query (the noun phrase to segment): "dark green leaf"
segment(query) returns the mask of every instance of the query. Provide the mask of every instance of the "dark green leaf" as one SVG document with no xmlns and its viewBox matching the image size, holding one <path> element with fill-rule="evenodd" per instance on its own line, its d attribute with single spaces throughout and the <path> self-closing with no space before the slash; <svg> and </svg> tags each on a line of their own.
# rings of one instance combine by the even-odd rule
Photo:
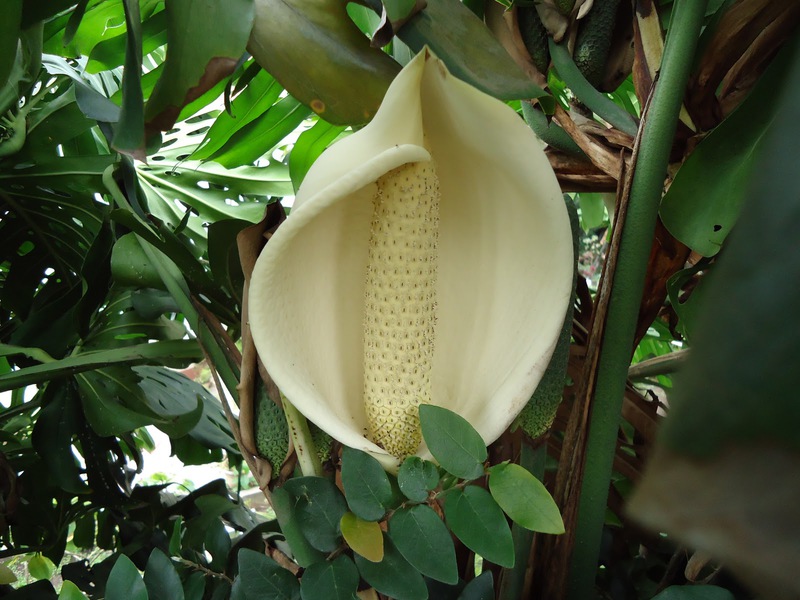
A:
<svg viewBox="0 0 800 600">
<path fill-rule="evenodd" d="M 301 600 L 352 600 L 358 588 L 360 578 L 357 570 L 351 559 L 343 554 L 331 561 L 327 561 L 314 563 L 305 570 L 301 582 Z"/>
<path fill-rule="evenodd" d="M 543 100 L 550 97 L 529 79 L 517 65 L 480 19 L 458 0 L 428 0 L 426 7 L 406 23 L 396 34 L 415 52 L 419 52 L 426 45 L 445 63 L 449 71 L 456 77 L 495 97 L 505 100 L 539 98 Z"/>
<path fill-rule="evenodd" d="M 347 503 L 335 484 L 328 480 L 320 477 L 301 477 L 288 480 L 283 487 L 294 496 L 298 524 L 304 536 L 313 547 L 324 552 L 332 552 L 338 547 L 341 541 L 341 535 L 339 527 L 340 520 L 347 510 Z"/>
<path fill-rule="evenodd" d="M 654 596 L 652 600 L 734 600 L 735 596 L 729 591 L 720 587 L 708 585 L 696 585 L 688 586 L 671 586 L 665 589 L 660 593 Z"/>
<path fill-rule="evenodd" d="M 353 513 L 365 520 L 372 521 L 377 521 L 381 519 L 390 505 L 393 497 L 390 482 L 383 468 L 377 460 L 364 452 L 345 446 L 342 451 L 342 464 L 341 477 L 347 503 Z"/>
<path fill-rule="evenodd" d="M 447 493 L 444 508 L 447 523 L 453 533 L 469 548 L 489 561 L 504 567 L 511 568 L 514 564 L 514 548 L 510 529 L 501 508 L 488 492 L 482 488 L 473 485 L 460 489 L 454 489 Z"/>
<path fill-rule="evenodd" d="M 555 534 L 564 533 L 564 526 L 559 510 L 552 497 L 543 484 L 527 470 L 519 465 L 510 462 L 490 467 L 489 486 L 491 494 L 500 506 L 515 523 L 532 531 Z"/>
<path fill-rule="evenodd" d="M 409 508 L 399 508 L 389 520 L 389 536 L 407 561 L 424 575 L 449 584 L 456 584 L 458 580 L 458 572 L 454 547 L 451 535 L 439 516 L 429 506 L 420 504 Z"/>
<path fill-rule="evenodd" d="M 105 591 L 105 600 L 148 600 L 148 593 L 144 582 L 139 572 L 129 558 L 124 555 L 120 555 L 117 559 L 107 581 Z"/>
<path fill-rule="evenodd" d="M 796 43 L 788 45 L 773 61 L 743 103 L 701 141 L 679 170 L 661 203 L 660 216 L 670 233 L 693 250 L 705 256 L 713 256 L 718 252 L 737 220 L 748 189 L 747 183 L 751 176 L 765 139 L 765 132 L 776 120 L 779 103 L 774 98 L 784 83 Z"/>
<path fill-rule="evenodd" d="M 130 0 L 123 0 L 127 32 L 126 43 L 125 65 L 122 85 L 123 99 L 119 120 L 114 129 L 114 136 L 112 145 L 115 150 L 141 160 L 145 160 L 144 102 L 141 84 L 142 54 L 140 8 L 138 1 Z"/>
<path fill-rule="evenodd" d="M 409 499 L 416 502 L 423 502 L 427 499 L 429 491 L 433 490 L 439 484 L 439 475 L 437 467 L 432 463 L 415 456 L 412 456 L 405 459 L 400 468 L 398 474 L 398 484 L 403 494 Z"/>
<path fill-rule="evenodd" d="M 147 104 L 147 121 L 149 127 L 166 131 L 173 125 L 183 106 L 232 73 L 245 48 L 252 29 L 254 12 L 252 0 L 232 0 L 209 2 L 200 2 L 196 0 L 174 0 L 167 8 L 167 41 L 169 49 L 162 74 Z"/>
<path fill-rule="evenodd" d="M 17 55 L 18 37 L 22 13 L 23 4 L 22 0 L 9 0 L 4 7 L 4 16 L 0 23 L 0 87 L 5 86 L 15 61 Z"/>
<path fill-rule="evenodd" d="M 184 600 L 184 593 L 181 581 L 177 571 L 170 559 L 160 550 L 156 548 L 151 553 L 144 572 L 144 581 L 148 594 L 148 600 Z"/>
<path fill-rule="evenodd" d="M 494 600 L 494 589 L 492 571 L 484 571 L 481 575 L 471 581 L 464 589 L 458 597 L 458 600 Z"/>
<path fill-rule="evenodd" d="M 477 478 L 484 474 L 483 463 L 488 457 L 486 446 L 480 435 L 464 418 L 447 409 L 431 405 L 421 405 L 419 411 L 422 435 L 432 455 L 446 471 L 460 478 L 470 480 Z"/>
<path fill-rule="evenodd" d="M 242 548 L 239 553 L 238 558 L 239 572 L 232 587 L 230 600 L 300 600 L 300 584 L 291 572 L 281 567 L 273 560 L 264 555 L 264 553 Z"/>
<path fill-rule="evenodd" d="M 427 590 L 421 574 L 406 561 L 388 537 L 384 537 L 384 544 L 385 551 L 383 561 L 375 563 L 355 554 L 355 562 L 363 578 L 378 591 L 397 600 L 426 600 L 428 596 Z"/>
<path fill-rule="evenodd" d="M 90 513 L 76 519 L 72 540 L 73 544 L 78 548 L 85 549 L 92 549 L 95 545 L 95 536 L 96 522 L 94 513 Z"/>
</svg>

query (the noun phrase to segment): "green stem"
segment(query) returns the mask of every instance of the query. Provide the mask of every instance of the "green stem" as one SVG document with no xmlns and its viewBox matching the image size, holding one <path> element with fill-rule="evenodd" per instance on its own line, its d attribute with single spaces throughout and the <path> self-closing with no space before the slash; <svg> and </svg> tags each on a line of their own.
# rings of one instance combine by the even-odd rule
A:
<svg viewBox="0 0 800 600">
<path fill-rule="evenodd" d="M 307 422 L 305 418 L 281 392 L 281 398 L 290 434 L 301 471 L 304 476 L 316 476 L 321 477 L 323 473 L 322 466 Z"/>
<path fill-rule="evenodd" d="M 567 597 L 571 600 L 585 600 L 592 597 L 622 404 L 649 255 L 676 125 L 705 12 L 707 0 L 677 0 L 662 61 L 660 75 L 643 126 L 641 145 L 633 177 L 627 215 L 622 227 L 618 264 L 614 276 L 604 336 L 601 347 L 586 450 L 586 461 L 577 518 L 575 543 L 570 565 Z"/>
</svg>

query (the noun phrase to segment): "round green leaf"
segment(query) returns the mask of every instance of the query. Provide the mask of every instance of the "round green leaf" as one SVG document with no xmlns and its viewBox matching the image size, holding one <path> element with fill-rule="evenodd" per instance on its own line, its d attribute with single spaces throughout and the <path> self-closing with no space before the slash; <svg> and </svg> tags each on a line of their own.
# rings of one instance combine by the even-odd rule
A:
<svg viewBox="0 0 800 600">
<path fill-rule="evenodd" d="M 447 523 L 453 533 L 469 548 L 489 561 L 504 567 L 511 568 L 515 563 L 513 542 L 510 529 L 501 508 L 487 491 L 477 486 L 468 486 L 463 489 L 455 489 L 447 493 L 444 510 Z"/>
<path fill-rule="evenodd" d="M 494 589 L 492 571 L 484 571 L 481 575 L 471 581 L 462 591 L 457 600 L 494 600 Z"/>
<path fill-rule="evenodd" d="M 276 562 L 262 553 L 247 549 L 241 549 L 238 555 L 239 572 L 232 586 L 230 600 L 300 600 L 300 584 L 291 572 L 283 568 Z"/>
<path fill-rule="evenodd" d="M 343 538 L 353 551 L 372 562 L 380 562 L 383 558 L 384 554 L 383 537 L 380 525 L 376 522 L 363 520 L 351 512 L 347 512 L 341 517 L 340 526 Z"/>
<path fill-rule="evenodd" d="M 67 580 L 63 582 L 63 583 L 58 596 L 58 600 L 87 600 L 87 596 L 71 581 Z"/>
<path fill-rule="evenodd" d="M 151 553 L 145 569 L 144 580 L 149 596 L 148 600 L 184 600 L 184 593 L 180 577 L 170 559 L 160 550 L 156 548 Z"/>
<path fill-rule="evenodd" d="M 355 556 L 355 562 L 362 577 L 372 586 L 381 593 L 397 600 L 426 600 L 429 595 L 422 575 L 408 563 L 389 538 L 385 538 L 384 543 L 385 554 L 383 560 L 378 563 L 373 563 L 357 554 Z"/>
<path fill-rule="evenodd" d="M 559 510 L 552 497 L 543 484 L 521 465 L 505 463 L 490 468 L 489 487 L 491 494 L 508 516 L 517 524 L 532 531 L 555 534 L 562 534 L 565 530 Z"/>
<path fill-rule="evenodd" d="M 326 561 L 314 563 L 306 569 L 301 582 L 301 600 L 352 600 L 357 590 L 360 578 L 357 570 L 351 559 L 343 554 L 330 562 Z"/>
<path fill-rule="evenodd" d="M 36 554 L 28 560 L 28 569 L 29 573 L 34 579 L 41 580 L 45 580 L 50 579 L 55 571 L 55 566 L 50 559 L 40 554 Z"/>
<path fill-rule="evenodd" d="M 347 503 L 351 510 L 362 519 L 370 521 L 378 521 L 383 517 L 392 500 L 392 491 L 390 482 L 383 468 L 376 459 L 362 451 L 344 446 L 342 453 L 342 464 L 341 477 Z"/>
<path fill-rule="evenodd" d="M 464 418 L 447 409 L 431 405 L 421 405 L 419 409 L 420 422 L 423 437 L 432 455 L 446 471 L 462 479 L 471 480 L 479 477 L 484 473 L 483 464 L 488 455 L 486 446 L 480 435 Z"/>
<path fill-rule="evenodd" d="M 454 585 L 458 582 L 458 570 L 452 537 L 439 516 L 427 505 L 420 504 L 407 508 L 398 509 L 389 521 L 389 536 L 407 561 L 424 575 L 442 582 Z"/>
<path fill-rule="evenodd" d="M 7 585 L 15 583 L 17 580 L 17 576 L 9 567 L 4 564 L 0 564 L 0 585 Z"/>
<path fill-rule="evenodd" d="M 126 555 L 120 555 L 110 573 L 106 585 L 106 589 L 105 596 L 106 600 L 148 600 L 148 593 L 142 577 L 133 562 Z"/>
<path fill-rule="evenodd" d="M 416 502 L 423 502 L 427 499 L 429 491 L 434 489 L 439 484 L 439 474 L 435 464 L 415 456 L 407 458 L 401 465 L 398 474 L 398 484 L 403 494 L 409 499 Z"/>
<path fill-rule="evenodd" d="M 283 487 L 296 498 L 295 508 L 298 525 L 311 546 L 323 552 L 331 552 L 337 549 L 340 542 L 339 522 L 347 510 L 347 504 L 343 496 L 333 482 L 321 477 L 301 477 L 288 480 Z"/>
</svg>

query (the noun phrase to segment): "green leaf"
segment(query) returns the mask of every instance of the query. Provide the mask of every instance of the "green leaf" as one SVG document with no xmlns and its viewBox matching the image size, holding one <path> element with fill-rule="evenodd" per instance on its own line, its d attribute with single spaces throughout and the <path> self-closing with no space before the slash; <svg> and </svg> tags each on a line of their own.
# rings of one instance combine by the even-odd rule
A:
<svg viewBox="0 0 800 600">
<path fill-rule="evenodd" d="M 94 513 L 79 517 L 75 522 L 75 528 L 73 534 L 72 542 L 77 548 L 86 549 L 92 549 L 95 545 L 95 540 L 96 522 Z"/>
<path fill-rule="evenodd" d="M 344 446 L 342 452 L 342 462 L 341 477 L 346 499 L 351 511 L 363 519 L 369 521 L 379 521 L 391 504 L 393 496 L 390 482 L 383 468 L 375 458 L 362 451 Z"/>
<path fill-rule="evenodd" d="M 494 585 L 492 571 L 484 571 L 481 575 L 472 580 L 462 591 L 457 600 L 494 600 Z"/>
<path fill-rule="evenodd" d="M 708 585 L 687 585 L 685 586 L 670 586 L 652 598 L 652 600 L 734 600 L 735 596 L 729 591 L 720 587 Z"/>
<path fill-rule="evenodd" d="M 264 555 L 264 553 L 242 548 L 238 555 L 238 563 L 239 571 L 232 588 L 230 600 L 300 600 L 300 584 L 291 572 L 281 567 L 273 560 Z"/>
<path fill-rule="evenodd" d="M 515 523 L 529 530 L 543 533 L 558 534 L 564 533 L 564 525 L 558 508 L 549 492 L 541 482 L 522 466 L 510 462 L 494 466 L 489 469 L 489 487 L 491 494 L 500 506 Z"/>
<path fill-rule="evenodd" d="M 327 561 L 314 563 L 305 570 L 301 582 L 301 600 L 353 600 L 360 580 L 357 569 L 350 558 L 344 555 L 340 555 L 332 561 Z"/>
<path fill-rule="evenodd" d="M 347 511 L 347 503 L 341 493 L 333 482 L 321 477 L 301 477 L 288 480 L 283 486 L 295 499 L 295 509 L 299 526 L 303 534 L 311 545 L 318 550 L 325 552 L 331 552 L 337 549 L 341 538 L 339 526 L 342 517 Z"/>
<path fill-rule="evenodd" d="M 254 9 L 252 0 L 217 0 L 213 1 L 187 0 L 174 0 L 166 7 L 167 17 L 167 42 L 169 50 L 164 65 L 164 70 L 147 104 L 146 115 L 148 127 L 163 130 L 169 129 L 175 122 L 183 106 L 232 73 L 239 59 L 244 52 L 253 25 Z"/>
<path fill-rule="evenodd" d="M 475 429 L 461 416 L 445 408 L 422 404 L 419 409 L 421 428 L 423 437 L 432 455 L 446 471 L 457 477 L 468 480 L 476 479 L 484 473 L 483 464 L 488 455 L 485 443 Z"/>
<path fill-rule="evenodd" d="M 120 555 L 117 559 L 110 573 L 106 584 L 105 595 L 105 600 L 148 600 L 148 593 L 144 582 L 139 572 L 131 560 L 126 555 Z"/>
<path fill-rule="evenodd" d="M 389 538 L 385 538 L 384 543 L 385 554 L 383 560 L 378 563 L 374 563 L 358 555 L 355 555 L 355 562 L 362 577 L 379 592 L 397 600 L 425 600 L 429 597 L 424 580 L 421 574 L 408 563 Z"/>
<path fill-rule="evenodd" d="M 389 536 L 407 561 L 424 575 L 445 583 L 454 584 L 458 582 L 458 571 L 452 537 L 439 516 L 429 506 L 420 504 L 412 507 L 398 509 L 389 520 Z"/>
<path fill-rule="evenodd" d="M 296 192 L 312 164 L 331 143 L 338 138 L 345 129 L 345 126 L 332 124 L 320 119 L 312 127 L 301 133 L 295 143 L 289 156 L 289 171 L 294 189 Z"/>
<path fill-rule="evenodd" d="M 56 567 L 50 559 L 42 555 L 37 553 L 30 558 L 27 565 L 29 574 L 35 579 L 47 580 L 51 578 L 55 572 Z"/>
<path fill-rule="evenodd" d="M 796 44 L 786 44 L 785 48 L 772 62 L 748 96 L 728 117 L 702 140 L 680 168 L 661 203 L 660 216 L 670 233 L 693 250 L 705 256 L 713 256 L 719 251 L 738 218 L 748 190 L 747 184 L 754 172 L 754 166 L 761 152 L 766 132 L 776 120 L 780 103 L 775 101 L 775 96 L 783 86 Z"/>
<path fill-rule="evenodd" d="M 15 573 L 4 563 L 0 563 L 0 585 L 7 585 L 15 583 L 17 581 L 17 577 Z"/>
<path fill-rule="evenodd" d="M 343 538 L 353 551 L 372 562 L 380 562 L 384 556 L 383 535 L 380 525 L 376 522 L 363 520 L 353 513 L 347 512 L 341 517 L 340 527 Z"/>
<path fill-rule="evenodd" d="M 426 45 L 443 61 L 454 76 L 499 99 L 506 100 L 539 98 L 546 102 L 550 96 L 531 81 L 517 65 L 481 20 L 467 7 L 458 0 L 428 0 L 426 7 L 411 19 L 397 32 L 397 36 L 416 53 L 422 50 Z"/>
<path fill-rule="evenodd" d="M 67 580 L 63 582 L 63 583 L 58 596 L 58 600 L 88 600 L 87 596 L 71 581 Z"/>
<path fill-rule="evenodd" d="M 123 99 L 119 120 L 115 126 L 112 146 L 115 150 L 143 161 L 146 159 L 144 120 L 144 102 L 141 84 L 142 58 L 141 27 L 140 7 L 138 1 L 130 0 L 123 0 L 127 33 L 124 72 L 122 84 Z"/>
<path fill-rule="evenodd" d="M 219 114 L 198 147 L 192 154 L 192 158 L 198 160 L 208 159 L 224 146 L 236 132 L 260 117 L 270 109 L 279 98 L 283 88 L 268 72 L 261 69 L 247 84 L 243 91 L 233 99 L 230 105 L 230 114 L 226 111 Z"/>
<path fill-rule="evenodd" d="M 447 523 L 453 533 L 469 548 L 489 561 L 507 568 L 513 567 L 515 561 L 513 542 L 510 529 L 501 508 L 488 492 L 482 488 L 473 485 L 460 489 L 454 489 L 446 494 L 444 510 Z"/>
<path fill-rule="evenodd" d="M 292 96 L 286 96 L 278 101 L 266 112 L 256 119 L 239 130 L 217 151 L 208 158 L 227 168 L 232 168 L 244 165 L 249 165 L 266 154 L 299 126 L 308 116 L 310 112 L 308 108 Z"/>
<path fill-rule="evenodd" d="M 184 593 L 181 581 L 177 571 L 170 559 L 156 547 L 151 553 L 144 572 L 144 582 L 148 592 L 149 600 L 184 600 Z"/>
<path fill-rule="evenodd" d="M 9 0 L 4 7 L 4 16 L 0 23 L 0 87 L 5 86 L 13 67 L 16 58 L 21 17 L 23 4 L 22 0 Z"/>
<path fill-rule="evenodd" d="M 401 67 L 379 48 L 371 47 L 369 40 L 348 17 L 345 2 L 308 2 L 304 0 L 265 0 L 257 3 L 255 23 L 248 50 L 262 67 L 274 75 L 291 95 L 312 108 L 328 122 L 339 124 L 357 124 L 366 122 L 374 115 L 391 81 Z"/>
<path fill-rule="evenodd" d="M 433 490 L 439 484 L 439 473 L 436 465 L 419 457 L 411 456 L 404 460 L 399 470 L 397 479 L 399 487 L 403 494 L 410 500 L 417 502 L 423 502 L 427 499 L 429 491 Z"/>
</svg>

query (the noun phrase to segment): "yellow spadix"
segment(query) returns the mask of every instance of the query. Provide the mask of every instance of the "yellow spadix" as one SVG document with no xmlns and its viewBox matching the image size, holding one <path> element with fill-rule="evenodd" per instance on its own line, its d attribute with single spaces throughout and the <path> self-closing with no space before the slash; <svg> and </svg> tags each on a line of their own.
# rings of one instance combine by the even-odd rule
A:
<svg viewBox="0 0 800 600">
<path fill-rule="evenodd" d="M 489 444 L 502 434 L 530 398 L 550 358 L 569 302 L 573 259 L 569 220 L 557 181 L 538 139 L 511 108 L 450 75 L 442 62 L 425 49 L 402 70 L 390 87 L 371 124 L 332 146 L 313 164 L 297 194 L 291 215 L 270 240 L 257 262 L 250 286 L 250 324 L 258 352 L 277 385 L 301 413 L 344 445 L 370 452 L 389 469 L 409 454 L 427 455 L 419 430 L 418 404 L 432 403 L 462 414 Z"/>
</svg>

